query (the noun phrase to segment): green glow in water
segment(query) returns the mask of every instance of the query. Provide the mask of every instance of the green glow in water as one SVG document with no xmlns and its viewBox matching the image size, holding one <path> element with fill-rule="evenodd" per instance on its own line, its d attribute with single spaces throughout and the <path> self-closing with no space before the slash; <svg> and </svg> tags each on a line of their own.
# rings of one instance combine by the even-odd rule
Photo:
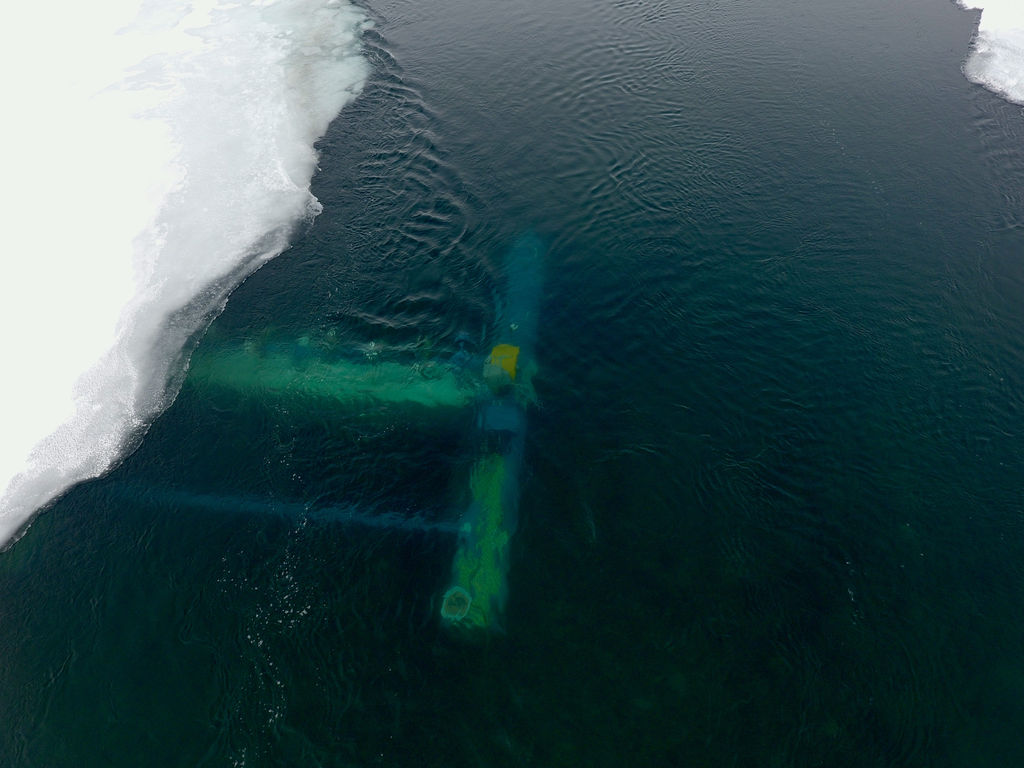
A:
<svg viewBox="0 0 1024 768">
<path fill-rule="evenodd" d="M 328 361 L 315 356 L 299 359 L 287 352 L 261 351 L 252 345 L 204 354 L 193 359 L 189 375 L 191 384 L 228 388 L 244 394 L 320 397 L 348 404 L 369 401 L 416 404 L 428 407 L 466 407 L 476 397 L 476 387 L 472 382 L 464 380 L 451 368 L 439 363 L 423 362 L 408 364 L 391 361 L 341 359 Z"/>
</svg>

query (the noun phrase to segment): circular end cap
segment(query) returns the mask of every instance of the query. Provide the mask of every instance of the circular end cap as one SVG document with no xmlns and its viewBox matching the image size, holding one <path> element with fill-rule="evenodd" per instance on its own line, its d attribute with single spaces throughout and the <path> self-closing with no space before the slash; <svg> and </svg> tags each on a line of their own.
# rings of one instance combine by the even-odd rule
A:
<svg viewBox="0 0 1024 768">
<path fill-rule="evenodd" d="M 458 621 L 466 617 L 468 613 L 473 599 L 466 589 L 459 586 L 453 586 L 446 591 L 443 597 L 441 609 L 441 617 L 450 621 Z"/>
</svg>

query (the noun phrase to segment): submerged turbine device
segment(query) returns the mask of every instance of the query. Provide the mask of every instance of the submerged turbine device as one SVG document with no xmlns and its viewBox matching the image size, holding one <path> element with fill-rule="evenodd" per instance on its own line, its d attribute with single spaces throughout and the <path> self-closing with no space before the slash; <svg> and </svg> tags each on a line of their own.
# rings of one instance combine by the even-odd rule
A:
<svg viewBox="0 0 1024 768">
<path fill-rule="evenodd" d="M 509 546 L 517 527 L 528 410 L 535 399 L 532 388 L 540 300 L 544 270 L 544 246 L 538 235 L 528 232 L 514 241 L 505 261 L 506 286 L 487 354 L 471 353 L 464 346 L 449 360 L 388 360 L 375 348 L 356 356 L 340 354 L 326 342 L 303 337 L 295 340 L 220 346 L 208 343 L 195 350 L 186 382 L 197 391 L 226 393 L 233 400 L 241 398 L 263 403 L 300 398 L 361 414 L 385 412 L 413 422 L 456 413 L 460 422 L 472 423 L 472 458 L 465 489 L 458 495 L 466 501 L 440 521 L 435 515 L 398 514 L 340 504 L 289 502 L 250 495 L 216 494 L 152 487 L 144 494 L 126 488 L 133 496 L 176 507 L 291 515 L 372 528 L 392 528 L 455 537 L 450 583 L 440 591 L 440 620 L 451 628 L 501 630 L 508 590 Z"/>
<path fill-rule="evenodd" d="M 531 380 L 536 367 L 534 354 L 544 265 L 542 243 L 536 235 L 526 233 L 515 242 L 506 261 L 507 285 L 504 305 L 499 314 L 494 345 L 483 367 L 486 391 L 479 404 L 476 426 L 481 438 L 482 450 L 470 473 L 470 500 L 452 566 L 452 583 L 442 596 L 441 619 L 458 626 L 498 629 L 501 625 L 507 594 L 510 540 L 517 527 L 521 475 L 525 449 L 527 410 L 533 399 Z"/>
</svg>

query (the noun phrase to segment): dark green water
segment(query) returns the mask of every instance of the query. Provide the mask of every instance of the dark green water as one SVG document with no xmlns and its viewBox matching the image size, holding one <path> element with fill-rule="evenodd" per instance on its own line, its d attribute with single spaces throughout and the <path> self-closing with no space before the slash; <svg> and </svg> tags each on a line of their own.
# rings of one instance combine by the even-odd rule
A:
<svg viewBox="0 0 1024 768">
<path fill-rule="evenodd" d="M 460 332 L 484 345 L 500 303 L 507 250 L 521 231 L 536 230 L 549 249 L 518 533 L 513 541 L 505 632 L 467 640 L 439 626 L 437 598 L 448 580 L 454 543 L 443 535 L 354 525 L 300 510 L 354 505 L 440 520 L 458 501 L 472 457 L 472 413 L 411 407 L 345 407 L 310 396 L 252 397 L 187 383 L 135 452 L 109 476 L 70 491 L 0 561 L 0 766 L 1012 766 L 1024 764 L 1024 457 L 1024 115 L 960 74 L 975 18 L 942 0 L 537 3 L 380 0 L 366 45 L 375 73 L 363 96 L 340 116 L 325 139 L 314 189 L 326 210 L 291 249 L 240 286 L 196 354 L 239 342 L 274 345 L 309 336 L 337 350 L 425 361 L 452 353 Z"/>
</svg>

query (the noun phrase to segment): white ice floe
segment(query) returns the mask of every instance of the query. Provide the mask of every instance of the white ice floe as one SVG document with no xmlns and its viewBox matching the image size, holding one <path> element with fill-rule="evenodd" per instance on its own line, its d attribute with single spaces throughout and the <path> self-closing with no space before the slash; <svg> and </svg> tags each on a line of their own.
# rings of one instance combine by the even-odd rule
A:
<svg viewBox="0 0 1024 768">
<path fill-rule="evenodd" d="M 964 73 L 971 80 L 1012 101 L 1024 104 L 1024 0 L 960 0 L 960 5 L 966 9 L 981 10 L 978 32 L 964 66 Z"/>
<path fill-rule="evenodd" d="M 4 267 L 0 290 L 0 543 L 9 540 L 36 510 L 77 481 L 99 475 L 119 459 L 132 439 L 168 402 L 168 385 L 186 340 L 220 307 L 232 285 L 285 247 L 294 224 L 320 211 L 308 187 L 317 162 L 313 144 L 366 80 L 367 66 L 359 51 L 365 16 L 349 4 L 331 0 L 105 0 L 99 3 L 64 0 L 53 3 L 22 3 L 6 12 L 0 39 L 0 81 L 3 104 L 4 183 L 2 192 Z"/>
</svg>

